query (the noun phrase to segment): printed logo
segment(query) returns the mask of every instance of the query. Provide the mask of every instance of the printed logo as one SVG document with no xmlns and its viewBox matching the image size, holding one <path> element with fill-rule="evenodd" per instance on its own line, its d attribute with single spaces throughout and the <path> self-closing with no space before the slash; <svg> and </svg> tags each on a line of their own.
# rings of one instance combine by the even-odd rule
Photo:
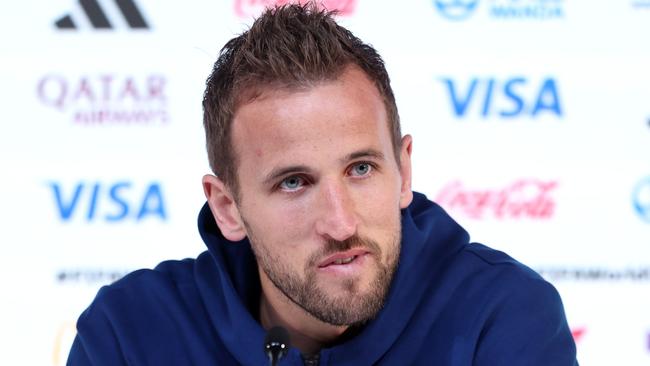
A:
<svg viewBox="0 0 650 366">
<path fill-rule="evenodd" d="M 564 0 L 484 0 L 485 5 L 481 7 L 489 18 L 497 20 L 524 19 L 545 20 L 564 18 Z M 455 21 L 468 19 L 473 14 L 477 11 L 478 4 L 478 0 L 434 0 L 434 5 L 440 15 L 446 19 Z"/>
<path fill-rule="evenodd" d="M 639 182 L 633 189 L 632 198 L 633 205 L 634 209 L 641 219 L 649 223 L 650 223 L 650 177 L 647 177 Z"/>
<path fill-rule="evenodd" d="M 61 221 L 67 222 L 84 219 L 89 222 L 103 221 L 110 223 L 116 223 L 128 221 L 138 222 L 145 219 L 154 218 L 164 222 L 167 218 L 167 212 L 161 184 L 155 181 L 144 185 L 137 185 L 129 181 L 119 181 L 108 183 L 94 182 L 96 183 L 79 182 L 72 186 L 57 182 L 50 182 L 48 185 L 51 190 L 56 210 Z"/>
<path fill-rule="evenodd" d="M 60 284 L 74 284 L 83 283 L 88 285 L 105 284 L 113 283 L 132 271 L 128 270 L 114 270 L 98 268 L 75 268 L 73 269 L 60 269 L 55 275 L 56 281 Z"/>
<path fill-rule="evenodd" d="M 650 10 L 650 0 L 633 0 L 631 3 L 632 7 L 634 8 L 641 9 L 645 9 Z"/>
<path fill-rule="evenodd" d="M 453 20 L 463 20 L 469 17 L 473 13 L 476 8 L 478 4 L 478 0 L 434 0 L 434 4 L 436 8 L 442 16 L 448 19 Z"/>
<path fill-rule="evenodd" d="M 551 282 L 566 281 L 621 281 L 644 282 L 650 281 L 650 267 L 637 267 L 617 268 L 595 267 L 548 267 L 546 268 L 537 268 L 534 270 L 543 277 Z"/>
<path fill-rule="evenodd" d="M 571 329 L 571 332 L 573 337 L 576 344 L 579 343 L 586 332 L 586 327 L 584 326 L 580 326 L 582 327 L 576 327 Z"/>
<path fill-rule="evenodd" d="M 310 0 L 235 0 L 234 5 L 235 14 L 240 17 L 257 17 L 267 8 L 293 3 L 302 4 L 306 3 Z M 336 10 L 340 16 L 350 16 L 354 11 L 357 0 L 323 0 L 316 2 L 319 7 L 329 10 Z"/>
<path fill-rule="evenodd" d="M 504 119 L 523 117 L 551 116 L 560 118 L 564 115 L 557 82 L 553 77 L 547 77 L 541 80 L 534 80 L 518 76 L 502 79 L 492 77 L 484 78 L 473 78 L 466 82 L 462 82 L 449 78 L 440 78 L 444 90 L 448 95 L 453 115 L 457 118 L 462 118 L 472 115 L 485 119 L 494 117 Z"/>
<path fill-rule="evenodd" d="M 52 364 L 56 366 L 65 365 L 70 350 L 77 332 L 76 329 L 76 322 L 72 321 L 61 323 L 58 328 L 55 335 L 52 356 Z"/>
<path fill-rule="evenodd" d="M 115 13 L 121 15 L 130 29 L 149 29 L 150 27 L 144 18 L 140 10 L 132 0 L 114 0 L 113 4 L 106 2 L 103 5 L 116 6 Z M 105 10 L 96 0 L 79 0 L 79 4 L 81 9 L 88 19 L 91 25 L 95 29 L 115 29 L 115 22 L 110 21 Z M 75 30 L 79 28 L 71 14 L 67 14 L 55 21 L 55 28 L 65 30 Z"/>
<path fill-rule="evenodd" d="M 442 189 L 435 200 L 439 204 L 451 212 L 458 213 L 473 219 L 485 219 L 489 217 L 500 219 L 520 219 L 524 218 L 535 219 L 548 219 L 553 216 L 556 204 L 552 194 L 559 183 L 552 181 L 543 181 L 535 179 L 521 179 L 504 188 L 486 189 L 467 188 L 459 181 L 455 181 L 448 184 Z"/>
<path fill-rule="evenodd" d="M 73 123 L 83 125 L 144 124 L 162 124 L 168 122 L 167 105 L 165 91 L 167 80 L 162 74 L 152 74 L 141 77 L 105 73 L 92 76 L 83 76 L 75 78 L 70 78 L 56 74 L 49 74 L 40 79 L 37 86 L 37 96 L 41 103 L 62 113 L 68 114 Z"/>
</svg>

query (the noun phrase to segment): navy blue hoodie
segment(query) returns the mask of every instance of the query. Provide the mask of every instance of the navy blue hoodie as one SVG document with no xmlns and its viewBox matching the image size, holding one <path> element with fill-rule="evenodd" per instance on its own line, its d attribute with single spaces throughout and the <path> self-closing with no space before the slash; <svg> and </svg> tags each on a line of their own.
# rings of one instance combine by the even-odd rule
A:
<svg viewBox="0 0 650 366">
<path fill-rule="evenodd" d="M 469 243 L 469 235 L 436 204 L 416 193 L 412 204 L 402 212 L 403 241 L 399 264 L 384 307 L 357 335 L 320 352 L 320 365 L 502 365 L 506 366 L 523 365 L 556 366 L 577 365 L 575 347 L 557 290 L 533 271 L 504 254 L 480 244 Z M 261 292 L 255 259 L 247 241 L 229 243 L 221 234 L 206 204 L 199 215 L 199 230 L 209 250 L 194 259 L 163 262 L 152 270 L 139 270 L 100 290 L 95 300 L 78 320 L 76 336 L 67 365 L 267 365 L 268 361 L 263 351 L 264 330 L 257 320 Z M 303 365 L 302 357 L 297 349 L 291 349 L 280 365 Z"/>
</svg>

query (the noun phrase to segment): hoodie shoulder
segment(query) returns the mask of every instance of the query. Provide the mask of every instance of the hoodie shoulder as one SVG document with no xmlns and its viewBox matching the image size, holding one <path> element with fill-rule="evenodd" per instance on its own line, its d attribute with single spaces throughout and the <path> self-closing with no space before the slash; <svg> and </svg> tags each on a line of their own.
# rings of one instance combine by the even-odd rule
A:
<svg viewBox="0 0 650 366">
<path fill-rule="evenodd" d="M 77 333 L 69 358 L 69 364 L 87 364 L 83 360 L 90 360 L 92 364 L 107 365 L 140 364 L 169 364 L 169 360 L 183 360 L 184 347 L 166 347 L 154 353 L 161 345 L 169 343 L 169 339 L 194 339 L 199 334 L 204 333 L 205 338 L 209 339 L 206 328 L 195 325 L 205 323 L 207 316 L 194 281 L 194 260 L 165 261 L 153 269 L 146 269 L 135 271 L 112 284 L 101 288 L 92 303 L 80 316 L 77 323 Z M 196 341 L 196 346 L 200 346 L 201 341 Z"/>
<path fill-rule="evenodd" d="M 458 260 L 462 267 L 469 269 L 469 274 L 462 283 L 466 294 L 470 294 L 478 311 L 476 320 L 482 325 L 474 357 L 474 365 L 513 365 L 517 364 L 538 365 L 576 365 L 576 348 L 566 318 L 563 305 L 559 294 L 553 285 L 545 280 L 536 272 L 502 252 L 477 243 L 466 245 Z"/>
<path fill-rule="evenodd" d="M 504 252 L 494 249 L 479 243 L 471 243 L 464 248 L 467 256 L 473 257 L 477 261 L 485 266 L 485 269 L 502 273 L 507 276 L 521 277 L 530 280 L 537 280 L 544 281 L 542 277 L 529 267 L 514 259 Z"/>
</svg>

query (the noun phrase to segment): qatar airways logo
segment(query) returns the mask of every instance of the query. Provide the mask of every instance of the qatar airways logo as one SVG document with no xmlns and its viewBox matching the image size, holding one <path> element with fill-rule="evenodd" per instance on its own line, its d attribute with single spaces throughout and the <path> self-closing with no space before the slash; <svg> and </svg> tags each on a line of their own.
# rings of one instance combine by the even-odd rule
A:
<svg viewBox="0 0 650 366">
<path fill-rule="evenodd" d="M 235 0 L 234 7 L 235 14 L 240 17 L 258 17 L 266 8 L 270 8 L 287 4 L 303 4 L 308 2 L 308 0 Z M 346 16 L 351 15 L 354 11 L 357 0 L 324 0 L 316 2 L 319 7 L 331 11 L 336 10 L 339 15 Z"/>
<path fill-rule="evenodd" d="M 151 74 L 142 76 L 124 75 L 106 73 L 101 74 L 72 77 L 56 74 L 49 74 L 42 77 L 38 82 L 36 89 L 38 99 L 43 105 L 69 117 L 72 123 L 82 125 L 140 125 L 163 124 L 168 122 L 166 89 L 167 79 L 161 74 Z"/>
<path fill-rule="evenodd" d="M 449 211 L 459 213 L 474 219 L 484 219 L 492 217 L 498 219 L 520 219 L 524 218 L 535 219 L 548 219 L 553 216 L 556 204 L 552 195 L 558 184 L 556 181 L 545 181 L 534 179 L 520 179 L 505 187 L 484 189 L 467 187 L 460 181 L 451 182 L 440 191 L 435 201 Z"/>
</svg>

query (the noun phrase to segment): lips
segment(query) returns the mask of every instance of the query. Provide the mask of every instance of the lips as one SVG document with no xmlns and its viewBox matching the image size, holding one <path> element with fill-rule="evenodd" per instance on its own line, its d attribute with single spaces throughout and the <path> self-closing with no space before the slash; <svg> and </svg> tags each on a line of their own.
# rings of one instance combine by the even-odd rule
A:
<svg viewBox="0 0 650 366">
<path fill-rule="evenodd" d="M 338 252 L 328 257 L 319 264 L 318 267 L 322 268 L 330 266 L 344 265 L 348 264 L 352 262 L 357 258 L 364 255 L 369 253 L 367 250 L 358 248 L 357 249 L 353 249 L 342 252 Z"/>
</svg>

